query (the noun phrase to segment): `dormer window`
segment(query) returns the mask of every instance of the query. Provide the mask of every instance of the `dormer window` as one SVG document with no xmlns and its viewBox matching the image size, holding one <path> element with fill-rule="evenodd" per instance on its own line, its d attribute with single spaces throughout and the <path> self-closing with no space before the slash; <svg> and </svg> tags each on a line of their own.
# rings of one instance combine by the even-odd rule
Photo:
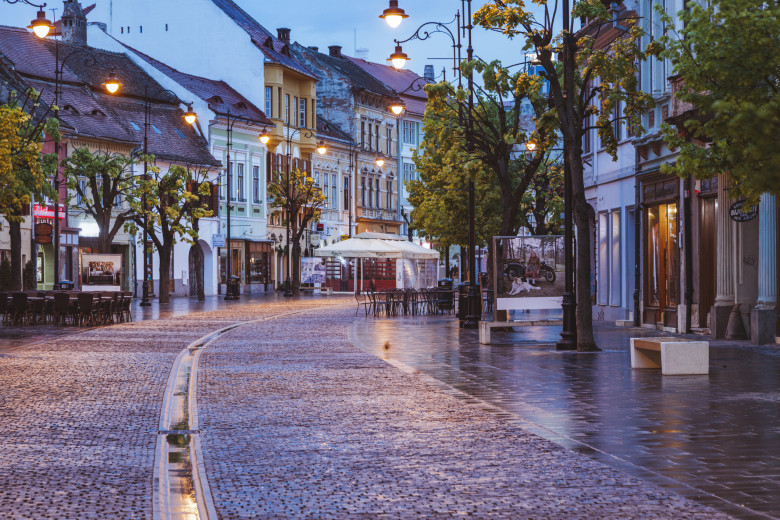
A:
<svg viewBox="0 0 780 520">
<path fill-rule="evenodd" d="M 91 115 L 96 116 L 105 116 L 106 114 L 100 110 L 98 109 L 94 109 L 93 111 L 92 109 Z"/>
<path fill-rule="evenodd" d="M 271 37 L 270 37 L 265 40 L 264 45 L 268 48 L 273 49 L 273 42 Z"/>
<path fill-rule="evenodd" d="M 219 96 L 216 95 L 209 99 L 208 98 L 208 102 L 214 104 L 223 104 L 223 99 Z"/>
<path fill-rule="evenodd" d="M 238 102 L 236 105 L 237 108 L 242 109 L 247 109 L 247 105 L 246 104 L 242 102 Z"/>
<path fill-rule="evenodd" d="M 79 114 L 78 110 L 77 110 L 71 105 L 66 105 L 63 107 L 63 111 L 70 112 L 74 114 Z"/>
</svg>

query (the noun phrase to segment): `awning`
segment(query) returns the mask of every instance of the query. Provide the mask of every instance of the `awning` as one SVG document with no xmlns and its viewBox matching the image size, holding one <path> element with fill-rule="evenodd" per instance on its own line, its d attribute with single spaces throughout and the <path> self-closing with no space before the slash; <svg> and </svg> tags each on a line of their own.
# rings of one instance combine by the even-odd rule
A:
<svg viewBox="0 0 780 520">
<path fill-rule="evenodd" d="M 439 258 L 439 252 L 426 248 L 405 240 L 397 235 L 374 233 L 362 233 L 352 238 L 327 246 L 319 248 L 314 251 L 315 256 L 324 257 L 367 258 L 437 259 Z"/>
</svg>

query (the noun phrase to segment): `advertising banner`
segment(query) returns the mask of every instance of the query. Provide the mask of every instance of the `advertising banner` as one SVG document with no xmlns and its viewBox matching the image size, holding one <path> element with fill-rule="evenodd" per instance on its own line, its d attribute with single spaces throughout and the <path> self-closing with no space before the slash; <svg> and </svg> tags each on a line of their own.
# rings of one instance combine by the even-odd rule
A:
<svg viewBox="0 0 780 520">
<path fill-rule="evenodd" d="M 564 289 L 564 242 L 562 236 L 527 236 L 523 237 L 494 237 L 495 263 L 494 290 L 497 310 L 546 309 L 560 308 Z"/>
<path fill-rule="evenodd" d="M 110 254 L 88 254 L 86 253 L 81 255 L 82 286 L 82 291 L 98 291 L 105 290 L 120 291 L 122 280 L 122 255 Z"/>
</svg>

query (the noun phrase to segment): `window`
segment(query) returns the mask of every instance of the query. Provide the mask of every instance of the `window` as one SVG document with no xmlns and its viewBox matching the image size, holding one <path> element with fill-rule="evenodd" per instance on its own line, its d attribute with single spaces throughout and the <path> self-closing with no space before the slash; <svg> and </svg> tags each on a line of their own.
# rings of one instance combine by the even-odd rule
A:
<svg viewBox="0 0 780 520">
<path fill-rule="evenodd" d="M 290 96 L 289 94 L 285 94 L 285 123 L 288 124 L 290 123 Z"/>
<path fill-rule="evenodd" d="M 299 105 L 299 126 L 302 128 L 306 128 L 306 99 L 301 97 Z"/>
<path fill-rule="evenodd" d="M 377 208 L 381 208 L 380 201 L 380 181 L 379 179 L 375 179 L 375 207 Z"/>
<path fill-rule="evenodd" d="M 365 207 L 366 205 L 366 179 L 365 177 L 361 177 L 361 206 Z"/>
<path fill-rule="evenodd" d="M 78 179 L 78 185 L 82 193 L 86 195 L 87 191 L 87 180 L 85 179 Z M 83 199 L 83 197 L 77 193 L 77 198 L 76 205 L 82 205 Z"/>
<path fill-rule="evenodd" d="M 375 150 L 378 152 L 380 149 L 380 133 L 379 124 L 375 125 Z"/>
<path fill-rule="evenodd" d="M 330 200 L 332 209 L 338 209 L 337 186 L 337 177 L 334 173 L 331 177 L 332 184 L 331 185 L 331 196 Z"/>
<path fill-rule="evenodd" d="M 405 181 L 410 181 L 415 180 L 415 167 L 414 163 L 408 162 L 403 162 L 404 178 Z"/>
<path fill-rule="evenodd" d="M 236 166 L 237 170 L 236 189 L 235 191 L 237 192 L 239 201 L 245 201 L 244 192 L 244 163 L 237 163 Z"/>
<path fill-rule="evenodd" d="M 368 125 L 368 147 L 370 150 L 372 145 L 373 139 L 373 126 L 370 122 Z"/>
<path fill-rule="evenodd" d="M 260 203 L 260 170 L 259 166 L 253 166 L 253 203 Z"/>
<path fill-rule="evenodd" d="M 403 140 L 404 144 L 418 145 L 418 123 L 414 121 L 408 121 L 404 120 L 403 123 Z"/>
<path fill-rule="evenodd" d="M 220 200 L 225 200 L 226 185 L 225 182 L 225 176 L 224 172 L 220 172 L 219 175 L 219 196 Z"/>
<path fill-rule="evenodd" d="M 298 97 L 294 97 L 293 100 L 293 108 L 292 115 L 293 125 L 297 124 L 298 104 Z"/>
<path fill-rule="evenodd" d="M 326 172 L 323 176 L 324 185 L 322 191 L 322 193 L 324 197 L 323 208 L 328 208 L 329 206 L 328 196 L 329 192 L 328 190 L 329 186 L 329 176 Z"/>
<path fill-rule="evenodd" d="M 349 208 L 350 206 L 349 184 L 350 178 L 347 176 L 344 177 L 343 192 L 344 190 L 343 197 L 343 208 Z"/>
<path fill-rule="evenodd" d="M 391 156 L 392 156 L 392 128 L 388 127 L 387 130 L 387 154 Z"/>
<path fill-rule="evenodd" d="M 369 189 L 368 196 L 368 207 L 373 207 L 373 180 L 369 177 L 368 182 Z"/>
<path fill-rule="evenodd" d="M 123 204 L 123 196 L 120 192 L 115 195 L 114 202 L 114 206 L 118 208 L 121 208 Z"/>
<path fill-rule="evenodd" d="M 365 147 L 365 122 L 361 121 L 361 130 L 360 141 L 361 147 Z"/>
<path fill-rule="evenodd" d="M 272 117 L 272 87 L 265 87 L 265 108 L 266 116 L 270 118 Z"/>
<path fill-rule="evenodd" d="M 393 183 L 392 179 L 388 179 L 387 182 L 387 202 L 386 206 L 388 209 L 392 209 L 393 205 L 392 201 L 393 195 Z"/>
</svg>

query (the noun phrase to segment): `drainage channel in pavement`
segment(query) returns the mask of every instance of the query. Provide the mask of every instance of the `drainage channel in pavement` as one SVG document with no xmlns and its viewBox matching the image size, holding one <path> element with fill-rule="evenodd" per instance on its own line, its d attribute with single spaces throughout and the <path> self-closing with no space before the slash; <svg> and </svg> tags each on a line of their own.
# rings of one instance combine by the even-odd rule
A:
<svg viewBox="0 0 780 520">
<path fill-rule="evenodd" d="M 213 520 L 218 517 L 209 488 L 202 455 L 196 400 L 197 370 L 199 357 L 205 348 L 215 340 L 230 331 L 242 326 L 281 318 L 305 312 L 300 310 L 231 325 L 213 332 L 193 342 L 180 352 L 173 365 L 164 394 L 155 455 L 154 477 L 153 518 L 157 520 Z"/>
</svg>

